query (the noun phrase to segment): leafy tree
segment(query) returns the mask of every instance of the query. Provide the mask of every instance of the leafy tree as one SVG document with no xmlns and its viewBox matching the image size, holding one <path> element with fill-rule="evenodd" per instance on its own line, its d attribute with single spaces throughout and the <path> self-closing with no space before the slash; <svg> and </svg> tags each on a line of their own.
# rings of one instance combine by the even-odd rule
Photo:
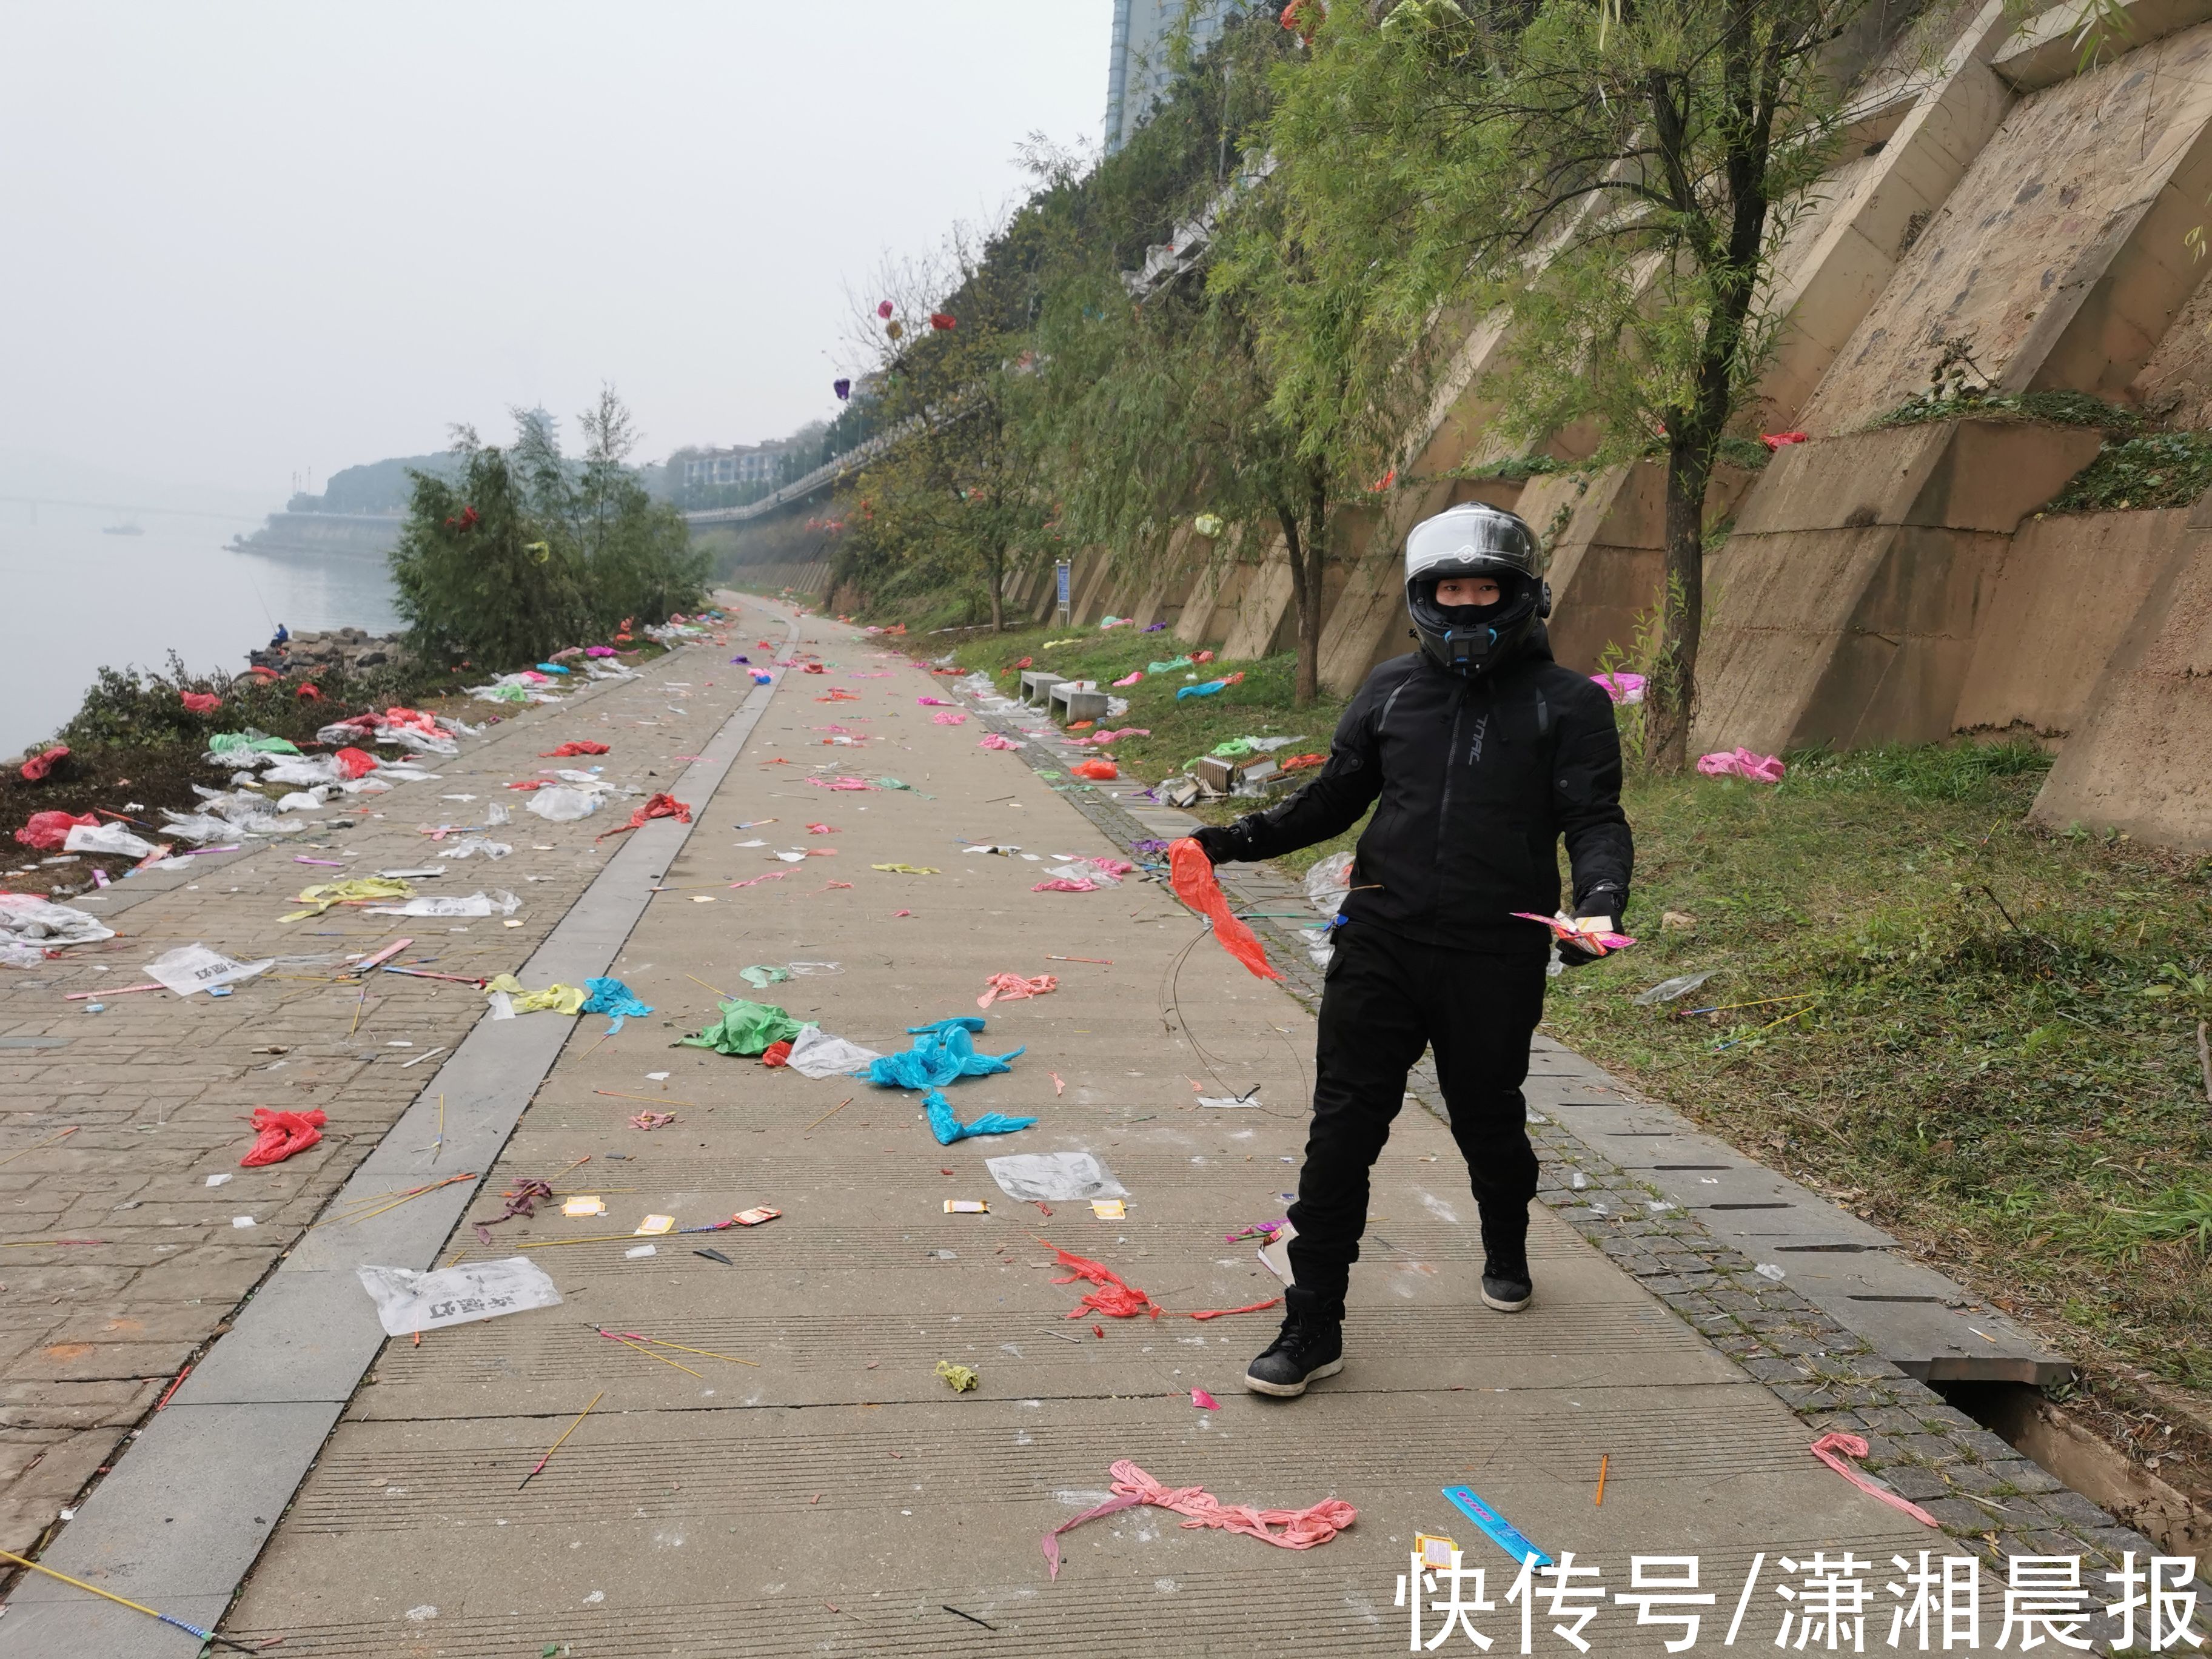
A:
<svg viewBox="0 0 2212 1659">
<path fill-rule="evenodd" d="M 1534 439 L 1587 419 L 1604 435 L 1604 456 L 1626 459 L 1662 447 L 1667 465 L 1663 618 L 1650 700 L 1654 763 L 1671 771 L 1686 763 L 1704 606 L 1703 510 L 1719 446 L 1754 385 L 1772 333 L 1758 302 L 1789 222 L 1830 158 L 1841 119 L 1826 60 L 1864 0 L 1407 0 L 1380 21 L 1357 4 L 1331 8 L 1308 64 L 1279 76 L 1280 105 L 1269 131 L 1282 165 L 1291 218 L 1315 259 L 1341 280 L 1352 264 L 1369 260 L 1361 325 L 1401 339 L 1425 317 L 1462 328 L 1489 313 L 1510 320 L 1514 360 L 1492 384 L 1505 428 Z M 1326 398 L 1359 383 L 1340 370 L 1308 391 Z"/>
<path fill-rule="evenodd" d="M 1020 382 L 1036 368 L 1026 339 L 1034 293 L 1031 223 L 1018 218 L 989 240 L 956 232 L 942 268 L 888 273 L 880 286 L 894 312 L 888 323 L 870 312 L 866 321 L 880 363 L 875 380 L 878 421 L 900 435 L 858 476 L 840 576 L 849 580 L 867 569 L 899 585 L 922 580 L 981 592 L 994 631 L 1004 626 L 1004 587 L 1024 554 L 1042 544 L 1048 513 L 1012 416 Z"/>
<path fill-rule="evenodd" d="M 407 518 L 391 557 L 398 610 L 409 624 L 410 646 L 428 662 L 442 663 L 465 659 L 496 670 L 514 663 L 538 660 L 586 630 L 592 617 L 586 565 L 574 540 L 532 508 L 528 479 L 517 472 L 528 442 L 519 443 L 515 455 L 481 444 L 472 429 L 457 429 L 455 452 L 461 464 L 458 480 L 417 472 Z"/>
<path fill-rule="evenodd" d="M 626 459 L 636 442 L 632 418 L 611 386 L 580 418 L 586 449 L 579 460 L 562 455 L 556 421 L 544 410 L 515 410 L 516 439 L 507 451 L 482 445 L 472 429 L 456 429 L 457 478 L 417 472 L 408 517 L 392 558 L 398 606 L 418 649 L 434 662 L 461 654 L 494 666 L 534 660 L 580 638 L 610 633 L 624 620 L 655 624 L 702 599 L 708 558 L 690 546 L 687 526 L 674 507 L 653 498 Z"/>
</svg>

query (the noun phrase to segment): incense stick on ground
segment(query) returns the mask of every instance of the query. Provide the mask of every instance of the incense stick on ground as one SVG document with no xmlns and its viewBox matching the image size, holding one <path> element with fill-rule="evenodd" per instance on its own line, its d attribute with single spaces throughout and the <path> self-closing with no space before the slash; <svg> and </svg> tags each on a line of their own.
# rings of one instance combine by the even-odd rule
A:
<svg viewBox="0 0 2212 1659">
<path fill-rule="evenodd" d="M 252 1653 L 257 1650 L 178 1619 L 3 1550 L 0 1550 L 0 1559 L 76 1587 L 189 1633 L 204 1643 L 216 1643 L 243 1653 Z"/>
<path fill-rule="evenodd" d="M 685 1100 L 674 1100 L 663 1097 L 647 1097 L 610 1091 L 595 1089 L 593 1093 L 607 1097 L 671 1105 L 679 1105 L 696 1108 L 696 1103 Z"/>
<path fill-rule="evenodd" d="M 640 1340 L 593 1326 L 601 1335 L 629 1348 L 703 1380 L 703 1375 L 694 1369 L 654 1353 Z"/>
<path fill-rule="evenodd" d="M 604 1390 L 600 1390 L 547 1452 L 525 1477 L 518 1487 L 519 1492 L 546 1466 L 550 1458 L 560 1448 L 604 1396 Z"/>
<path fill-rule="evenodd" d="M 760 1368 L 761 1363 L 665 1341 L 659 1339 L 640 1338 L 643 1340 L 679 1351 L 701 1355 L 756 1368 Z"/>
<path fill-rule="evenodd" d="M 56 1144 L 77 1132 L 83 1126 L 71 1126 L 46 1140 L 0 1158 L 1 1166 L 28 1153 Z"/>
<path fill-rule="evenodd" d="M 364 1204 L 375 1206 L 367 1209 L 354 1208 L 353 1213 L 335 1215 L 311 1224 L 308 1230 L 340 1223 L 355 1223 L 373 1218 L 413 1199 L 459 1182 L 474 1178 L 474 1172 L 464 1172 L 437 1182 L 403 1192 L 370 1195 L 351 1202 L 355 1207 Z M 379 1199 L 391 1201 L 379 1203 Z"/>
<path fill-rule="evenodd" d="M 706 981 L 687 973 L 684 976 L 708 989 L 719 997 L 727 998 L 728 994 L 712 986 Z"/>
<path fill-rule="evenodd" d="M 802 1134 L 811 1133 L 811 1129 L 817 1127 L 851 1103 L 854 1097 L 848 1097 L 838 1105 L 808 1126 L 802 1131 Z"/>
<path fill-rule="evenodd" d="M 1601 1506 L 1610 1454 L 1601 1454 L 1601 1462 L 1595 1498 L 1594 1506 Z"/>
</svg>

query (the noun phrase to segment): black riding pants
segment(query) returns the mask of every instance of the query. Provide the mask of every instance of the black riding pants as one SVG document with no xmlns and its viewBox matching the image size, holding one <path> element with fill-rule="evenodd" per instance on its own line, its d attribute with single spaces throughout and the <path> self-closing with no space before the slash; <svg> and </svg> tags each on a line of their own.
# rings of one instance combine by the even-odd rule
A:
<svg viewBox="0 0 2212 1659">
<path fill-rule="evenodd" d="M 1370 1173 L 1402 1103 L 1410 1067 L 1431 1047 L 1454 1138 L 1465 1157 L 1487 1245 L 1522 1246 L 1539 1168 L 1526 1132 L 1523 1096 L 1530 1040 L 1540 1018 L 1546 986 L 1545 955 L 1481 955 L 1421 945 L 1357 923 L 1337 928 L 1320 1013 L 1314 1113 L 1296 1201 L 1287 1212 L 1297 1233 L 1288 1249 L 1299 1304 L 1337 1318 L 1367 1218 Z"/>
</svg>

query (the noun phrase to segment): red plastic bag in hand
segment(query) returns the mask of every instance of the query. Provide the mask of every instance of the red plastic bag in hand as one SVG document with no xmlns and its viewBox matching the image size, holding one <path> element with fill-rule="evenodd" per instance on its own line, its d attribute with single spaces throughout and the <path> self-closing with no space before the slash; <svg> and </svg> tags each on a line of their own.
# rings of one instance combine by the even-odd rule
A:
<svg viewBox="0 0 2212 1659">
<path fill-rule="evenodd" d="M 1256 976 L 1265 979 L 1282 978 L 1267 960 L 1263 949 L 1250 927 L 1233 915 L 1213 874 L 1212 861 L 1195 841 L 1187 837 L 1176 840 L 1169 847 L 1172 887 L 1179 899 L 1210 919 L 1222 946 Z"/>
<path fill-rule="evenodd" d="M 254 1146 L 240 1160 L 240 1167 L 259 1167 L 276 1164 L 320 1142 L 322 1127 L 328 1121 L 325 1112 L 319 1109 L 303 1113 L 256 1108 L 252 1121 L 258 1137 Z"/>
<path fill-rule="evenodd" d="M 186 691 L 179 693 L 182 703 L 189 712 L 203 715 L 213 713 L 221 708 L 221 699 L 214 695 Z"/>
<path fill-rule="evenodd" d="M 1119 778 L 1118 768 L 1110 760 L 1095 759 L 1070 767 L 1071 775 L 1099 781 L 1114 781 Z"/>
<path fill-rule="evenodd" d="M 337 750 L 333 758 L 346 781 L 356 781 L 375 769 L 380 763 L 375 757 L 362 749 L 349 746 Z"/>
<path fill-rule="evenodd" d="M 24 761 L 20 769 L 20 775 L 27 781 L 40 781 L 46 778 L 54 766 L 70 754 L 68 746 L 57 744 Z"/>
<path fill-rule="evenodd" d="M 24 825 L 15 832 L 15 839 L 20 843 L 43 852 L 59 852 L 64 847 L 70 830 L 78 825 L 96 826 L 100 820 L 94 814 L 74 816 L 58 811 L 48 811 L 33 814 Z"/>
</svg>

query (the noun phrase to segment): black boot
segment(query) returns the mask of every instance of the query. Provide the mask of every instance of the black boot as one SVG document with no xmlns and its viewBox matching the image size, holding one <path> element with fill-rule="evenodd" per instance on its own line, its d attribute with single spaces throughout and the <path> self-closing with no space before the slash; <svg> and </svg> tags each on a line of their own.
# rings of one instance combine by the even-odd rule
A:
<svg viewBox="0 0 2212 1659">
<path fill-rule="evenodd" d="M 1481 1281 L 1481 1298 L 1487 1306 L 1504 1312 L 1517 1312 L 1526 1309 L 1533 1300 L 1533 1281 L 1526 1251 L 1528 1224 L 1525 1213 L 1497 1223 L 1486 1217 L 1481 1224 L 1486 1255 Z"/>
<path fill-rule="evenodd" d="M 1343 1369 L 1341 1332 L 1343 1309 L 1341 1297 L 1328 1300 L 1293 1285 L 1285 1294 L 1287 1313 L 1277 1338 L 1249 1367 L 1243 1381 L 1249 1390 L 1280 1398 L 1302 1395 L 1310 1381 L 1336 1374 Z"/>
</svg>

